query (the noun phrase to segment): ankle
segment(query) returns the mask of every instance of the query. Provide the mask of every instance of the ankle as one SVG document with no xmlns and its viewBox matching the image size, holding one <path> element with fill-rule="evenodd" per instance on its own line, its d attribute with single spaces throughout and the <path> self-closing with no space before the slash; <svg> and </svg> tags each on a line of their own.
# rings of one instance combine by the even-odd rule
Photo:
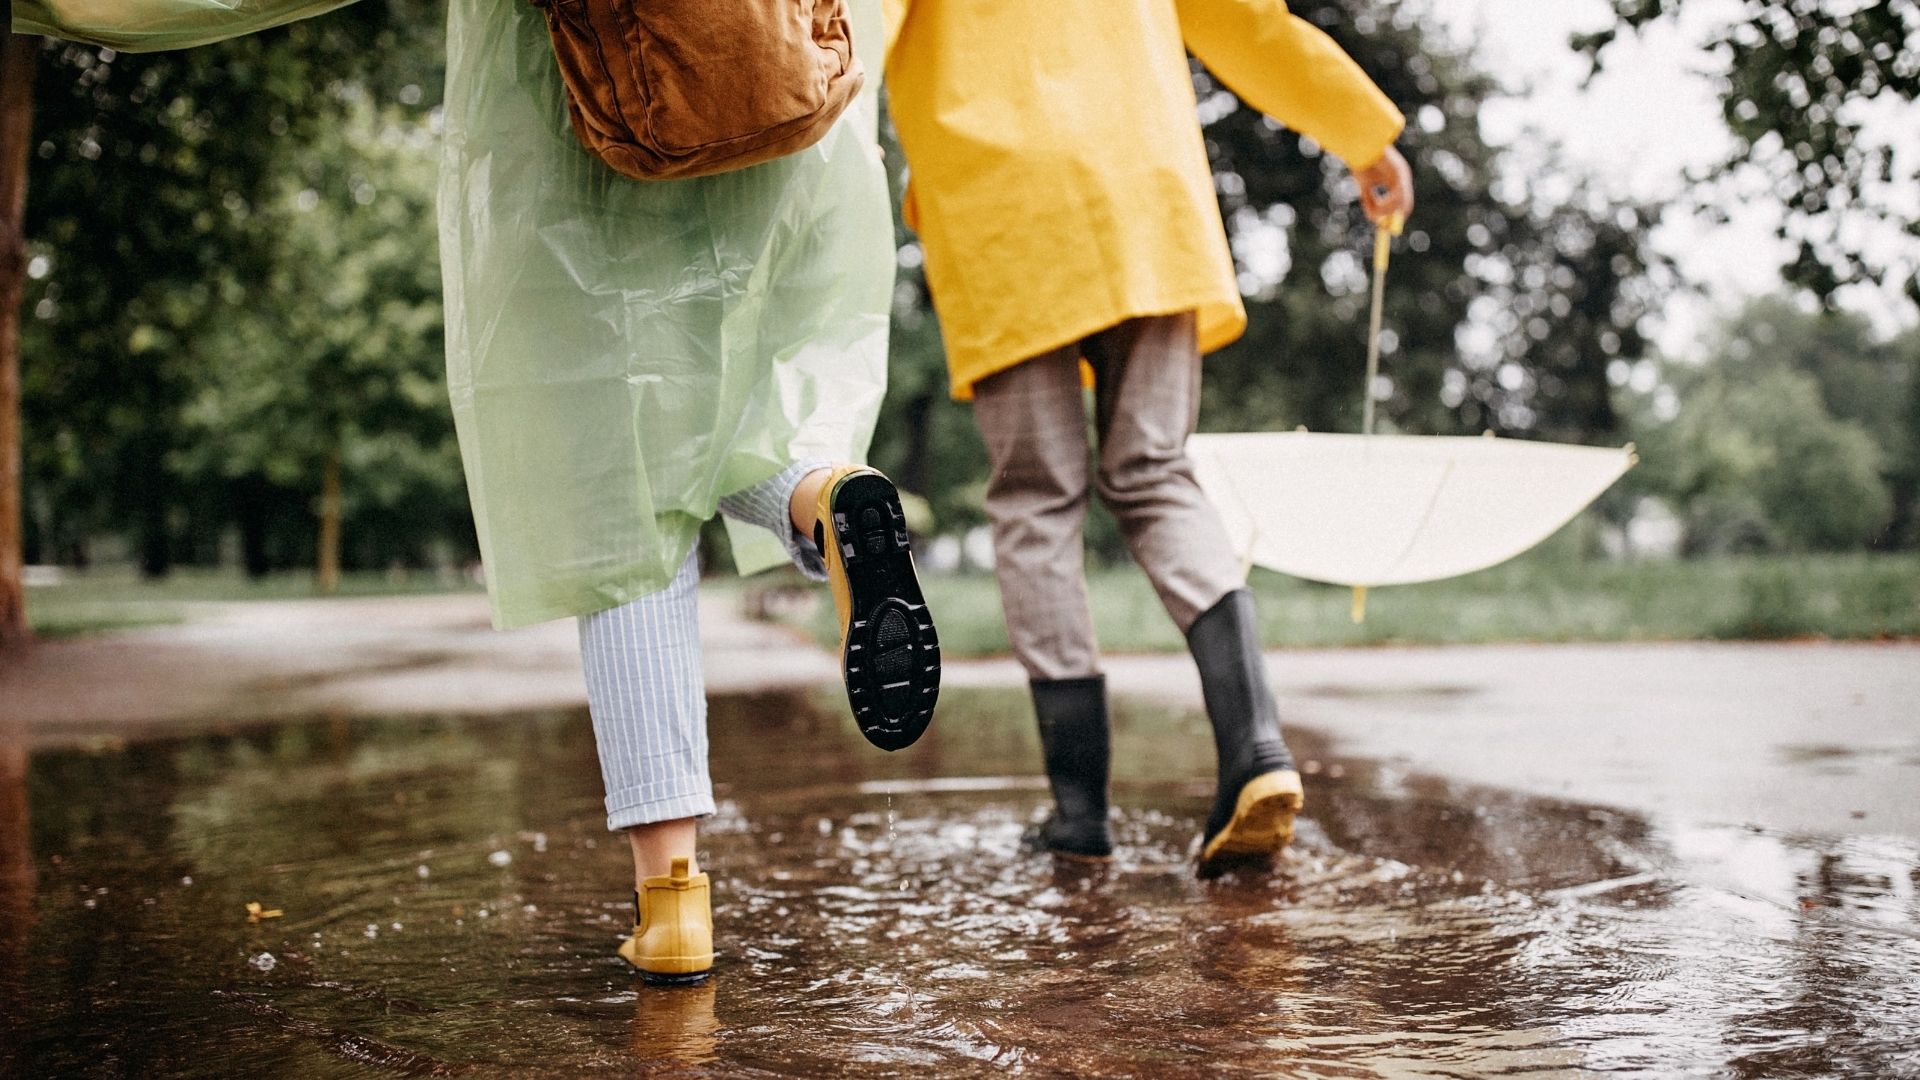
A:
<svg viewBox="0 0 1920 1080">
<path fill-rule="evenodd" d="M 1223 785 L 1237 786 L 1263 773 L 1295 769 L 1295 764 L 1285 743 L 1277 734 L 1256 738 L 1231 757 L 1219 759 L 1219 776 Z"/>
<path fill-rule="evenodd" d="M 671 873 L 674 859 L 687 860 L 689 875 L 700 873 L 696 848 L 697 834 L 694 818 L 683 818 L 628 827 L 627 832 L 633 860 L 635 886 L 638 891 L 648 878 L 663 877 Z"/>
<path fill-rule="evenodd" d="M 821 492 L 833 472 L 832 467 L 823 467 L 807 472 L 795 486 L 789 500 L 789 511 L 790 521 L 797 534 L 812 537 L 817 521 L 817 508 Z"/>
<path fill-rule="evenodd" d="M 636 892 L 643 892 L 648 881 L 655 880 L 672 876 L 672 865 L 660 868 L 656 874 L 643 871 L 636 867 L 634 882 L 634 888 Z M 687 876 L 691 878 L 697 876 L 702 872 L 696 860 L 689 858 L 688 863 Z"/>
</svg>

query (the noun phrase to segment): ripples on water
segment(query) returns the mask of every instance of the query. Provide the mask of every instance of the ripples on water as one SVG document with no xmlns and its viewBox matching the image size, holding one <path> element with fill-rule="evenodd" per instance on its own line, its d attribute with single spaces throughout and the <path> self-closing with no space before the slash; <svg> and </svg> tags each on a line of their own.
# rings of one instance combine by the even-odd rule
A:
<svg viewBox="0 0 1920 1080">
<path fill-rule="evenodd" d="M 953 693 L 923 747 L 883 756 L 809 698 L 771 697 L 715 702 L 712 744 L 723 809 L 703 833 L 721 954 L 715 979 L 698 990 L 643 990 L 611 952 L 630 920 L 625 844 L 603 830 L 590 731 L 583 715 L 312 724 L 35 756 L 28 790 L 37 887 L 9 890 L 0 937 L 0 1073 L 23 1075 L 841 1074 L 962 1073 L 1021 1068 L 1038 1074 L 1420 1076 L 1699 1072 L 1755 1076 L 1920 1073 L 1920 849 L 1908 840 L 1803 838 L 1732 828 L 1676 828 L 1613 811 L 1472 788 L 1328 755 L 1305 737 L 1295 747 L 1319 764 L 1297 848 L 1271 876 L 1194 881 L 1189 855 L 1206 796 L 1211 751 L 1201 719 L 1138 704 L 1118 711 L 1119 860 L 1105 872 L 1061 868 L 1020 848 L 1019 834 L 1046 802 L 1023 696 Z M 249 924 L 249 900 L 286 914 Z"/>
</svg>

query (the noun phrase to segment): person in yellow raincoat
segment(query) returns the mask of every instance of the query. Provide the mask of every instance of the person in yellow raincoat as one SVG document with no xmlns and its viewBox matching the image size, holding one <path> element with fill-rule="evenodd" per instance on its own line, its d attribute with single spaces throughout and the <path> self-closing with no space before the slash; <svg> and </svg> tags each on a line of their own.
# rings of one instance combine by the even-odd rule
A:
<svg viewBox="0 0 1920 1080">
<path fill-rule="evenodd" d="M 1187 49 L 1250 104 L 1314 139 L 1356 171 L 1365 208 L 1377 222 L 1412 209 L 1410 170 L 1393 146 L 1404 118 L 1336 43 L 1275 0 L 1060 0 L 1042 5 L 959 0 L 889 0 L 888 84 L 891 113 L 911 170 L 904 215 L 924 244 L 926 276 L 942 326 L 955 396 L 972 400 L 992 467 L 986 499 L 1010 640 L 1029 677 L 1056 808 L 1036 838 L 1057 854 L 1102 860 L 1112 853 L 1106 818 L 1109 747 L 1105 696 L 1083 578 L 1081 528 L 1090 490 L 1098 490 L 1195 656 L 1219 754 L 1219 790 L 1202 838 L 1201 872 L 1267 856 L 1287 842 L 1302 795 L 1265 676 L 1245 574 L 1196 484 L 1183 448 L 1197 417 L 1201 354 L 1235 340 L 1246 322 L 1198 122 Z M 1093 383 L 1097 455 L 1088 448 L 1083 376 Z"/>
</svg>

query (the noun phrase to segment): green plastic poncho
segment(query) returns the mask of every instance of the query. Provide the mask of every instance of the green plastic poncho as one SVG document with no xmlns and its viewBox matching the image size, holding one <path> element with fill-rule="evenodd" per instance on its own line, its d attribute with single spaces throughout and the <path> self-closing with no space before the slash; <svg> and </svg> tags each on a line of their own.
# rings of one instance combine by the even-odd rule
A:
<svg viewBox="0 0 1920 1080">
<path fill-rule="evenodd" d="M 440 218 L 446 293 L 450 392 L 498 625 L 510 626 L 611 607 L 666 586 L 720 497 L 758 483 L 800 457 L 863 458 L 883 389 L 894 254 L 887 189 L 877 147 L 875 79 L 820 144 L 798 154 L 735 172 L 684 181 L 636 183 L 587 155 L 571 133 L 547 32 L 538 11 L 520 0 L 451 0 Z M 877 11 L 868 3 L 854 30 L 869 72 L 879 72 Z M 733 536 L 747 566 L 765 561 L 772 536 Z"/>
<path fill-rule="evenodd" d="M 863 461 L 883 392 L 894 257 L 887 188 L 876 139 L 880 31 L 875 0 L 853 0 L 855 41 L 869 74 L 868 87 L 821 142 L 806 151 L 744 170 L 691 180 L 640 183 L 620 176 L 585 152 L 572 135 L 544 21 L 525 0 L 451 0 L 439 215 L 447 322 L 449 387 L 496 626 L 506 628 L 613 607 L 668 585 L 721 496 L 747 488 L 806 456 Z M 167 48 L 234 36 L 341 6 L 336 0 L 16 0 L 14 27 L 123 48 Z M 737 562 L 747 572 L 785 560 L 778 538 L 730 523 Z"/>
<path fill-rule="evenodd" d="M 13 0 L 11 30 L 74 40 L 127 52 L 156 51 L 191 47 L 239 36 L 332 11 L 356 0 Z"/>
</svg>

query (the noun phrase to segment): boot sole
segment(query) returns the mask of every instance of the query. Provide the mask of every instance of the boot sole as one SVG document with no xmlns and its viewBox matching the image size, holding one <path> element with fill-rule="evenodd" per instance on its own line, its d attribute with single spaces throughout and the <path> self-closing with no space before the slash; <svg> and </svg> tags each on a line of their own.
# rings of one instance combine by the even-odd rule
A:
<svg viewBox="0 0 1920 1080">
<path fill-rule="evenodd" d="M 901 750 L 919 739 L 931 721 L 938 694 L 941 665 L 937 635 L 915 574 L 905 520 L 895 486 L 883 476 L 863 472 L 839 482 L 831 496 L 831 530 L 849 592 L 850 616 L 843 647 L 843 674 L 852 713 L 864 737 L 883 750 Z"/>
<path fill-rule="evenodd" d="M 682 974 L 659 973 L 640 969 L 641 980 L 647 985 L 665 987 L 681 987 L 698 985 L 708 980 L 711 976 L 711 969 Z"/>
<path fill-rule="evenodd" d="M 1298 771 L 1282 770 L 1258 775 L 1243 786 L 1237 797 L 1234 813 L 1225 827 L 1205 844 L 1200 859 L 1200 874 L 1211 875 L 1236 866 L 1265 862 L 1289 843 L 1293 835 L 1294 819 L 1305 801 Z"/>
<path fill-rule="evenodd" d="M 635 938 L 628 938 L 617 950 L 617 955 L 637 971 L 646 983 L 664 986 L 680 986 L 696 984 L 705 980 L 711 973 L 713 954 L 649 957 L 647 961 L 663 970 L 652 970 L 639 964 L 636 960 Z"/>
</svg>

